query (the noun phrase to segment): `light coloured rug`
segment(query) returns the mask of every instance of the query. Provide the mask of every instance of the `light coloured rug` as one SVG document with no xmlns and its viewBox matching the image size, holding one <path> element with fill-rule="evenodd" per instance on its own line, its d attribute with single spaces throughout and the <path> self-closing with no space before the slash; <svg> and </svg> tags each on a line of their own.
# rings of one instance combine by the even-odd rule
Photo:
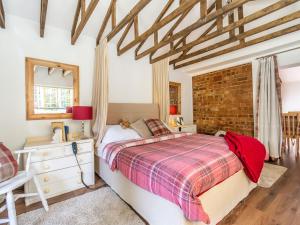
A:
<svg viewBox="0 0 300 225">
<path fill-rule="evenodd" d="M 18 220 L 18 225 L 145 225 L 141 218 L 123 201 L 108 187 L 104 187 L 95 191 L 61 202 L 51 205 L 49 211 L 45 212 L 43 208 L 19 215 Z"/>
<path fill-rule="evenodd" d="M 268 163 L 264 163 L 264 165 L 261 176 L 258 182 L 258 186 L 266 188 L 270 188 L 287 170 L 287 168 L 282 166 L 275 165 Z"/>
</svg>

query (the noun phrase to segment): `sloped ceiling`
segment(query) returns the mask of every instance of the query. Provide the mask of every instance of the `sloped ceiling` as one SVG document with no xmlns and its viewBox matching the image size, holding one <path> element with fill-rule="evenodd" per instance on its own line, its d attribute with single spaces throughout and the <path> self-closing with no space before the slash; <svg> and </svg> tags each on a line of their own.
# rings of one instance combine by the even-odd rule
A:
<svg viewBox="0 0 300 225">
<path fill-rule="evenodd" d="M 76 10 L 77 0 L 49 0 L 46 21 L 45 35 L 47 35 L 47 26 L 52 26 L 71 31 L 75 12 Z M 15 15 L 21 17 L 35 21 L 39 24 L 40 14 L 40 0 L 3 0 L 4 7 L 7 14 Z M 149 29 L 160 12 L 168 0 L 152 0 L 139 14 L 139 34 Z M 110 0 L 100 0 L 95 10 L 83 30 L 82 34 L 95 38 L 96 38 L 105 15 L 110 3 Z M 245 25 L 245 30 L 250 29 L 256 26 L 273 20 L 297 11 L 300 10 L 300 1 L 295 4 L 289 6 L 276 12 Z M 254 0 L 256 1 L 251 1 L 244 5 L 244 16 L 247 16 L 274 3 L 278 2 L 278 0 Z M 117 3 L 116 17 L 117 23 L 129 12 L 138 1 L 139 0 L 118 0 Z M 199 5 L 196 5 L 191 11 L 190 13 L 175 30 L 177 32 L 199 19 L 200 14 Z M 194 50 L 219 42 L 223 37 L 218 37 L 193 48 Z M 190 34 L 187 40 L 191 41 L 197 38 L 205 28 L 205 26 L 202 28 Z M 159 37 L 162 37 L 176 20 L 175 20 L 159 30 Z M 171 6 L 166 15 L 174 10 L 179 4 L 179 0 L 175 0 L 176 2 Z M 295 24 L 300 24 L 300 20 L 298 19 L 279 27 L 281 28 Z M 152 46 L 153 38 L 148 38 L 148 40 L 143 47 L 146 48 Z M 129 41 L 133 39 L 133 30 L 124 42 Z M 157 53 L 159 54 L 168 51 L 168 49 L 162 48 Z M 112 41 L 116 43 L 121 35 L 117 35 Z M 208 5 L 212 4 L 214 0 L 208 0 Z M 278 28 L 276 28 L 269 30 L 273 32 Z M 91 0 L 86 0 L 86 6 L 90 1 Z M 224 24 L 228 24 L 227 20 L 224 20 Z M 223 4 L 226 4 L 226 0 L 223 0 Z M 174 54 L 173 58 L 179 56 Z M 269 32 L 266 30 L 265 34 Z M 228 36 L 228 34 L 222 36 Z"/>
</svg>

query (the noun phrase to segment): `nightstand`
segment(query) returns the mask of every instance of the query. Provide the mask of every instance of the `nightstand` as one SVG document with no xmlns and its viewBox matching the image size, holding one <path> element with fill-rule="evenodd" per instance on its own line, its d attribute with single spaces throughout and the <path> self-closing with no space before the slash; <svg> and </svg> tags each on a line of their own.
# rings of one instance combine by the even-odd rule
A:
<svg viewBox="0 0 300 225">
<path fill-rule="evenodd" d="M 183 125 L 174 127 L 170 126 L 169 128 L 174 132 L 182 132 L 197 133 L 197 128 L 196 124 L 186 124 L 188 125 Z"/>
<path fill-rule="evenodd" d="M 38 151 L 31 156 L 30 164 L 30 168 L 36 171 L 36 173 L 46 198 L 50 198 L 56 196 L 84 187 L 81 181 L 81 176 L 79 168 L 72 150 L 72 142 L 66 142 L 55 144 L 51 143 L 51 140 L 44 138 L 31 138 L 26 141 L 24 149 L 35 149 Z M 76 140 L 78 150 L 77 157 L 81 168 L 83 172 L 83 180 L 88 185 L 92 185 L 95 183 L 94 162 L 94 152 L 93 139 Z M 33 183 L 30 182 L 25 185 L 25 193 L 35 192 Z M 37 197 L 27 197 L 25 201 L 26 206 L 38 201 Z M 27 160 L 25 157 L 24 162 Z"/>
</svg>

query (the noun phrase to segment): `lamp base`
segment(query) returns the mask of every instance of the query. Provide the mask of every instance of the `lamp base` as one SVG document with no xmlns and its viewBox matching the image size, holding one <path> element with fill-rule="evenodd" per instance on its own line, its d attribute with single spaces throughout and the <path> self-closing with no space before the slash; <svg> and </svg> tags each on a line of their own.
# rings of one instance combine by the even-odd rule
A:
<svg viewBox="0 0 300 225">
<path fill-rule="evenodd" d="M 85 125 L 83 120 L 82 122 L 81 120 L 81 138 L 85 137 L 84 136 L 84 125 Z"/>
</svg>

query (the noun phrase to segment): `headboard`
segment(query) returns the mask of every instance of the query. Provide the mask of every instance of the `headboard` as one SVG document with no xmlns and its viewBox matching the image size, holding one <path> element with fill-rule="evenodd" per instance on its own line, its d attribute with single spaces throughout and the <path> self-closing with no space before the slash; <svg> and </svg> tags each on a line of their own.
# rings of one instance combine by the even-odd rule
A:
<svg viewBox="0 0 300 225">
<path fill-rule="evenodd" d="M 112 125 L 119 124 L 120 120 L 123 119 L 127 119 L 131 122 L 133 122 L 141 118 L 159 118 L 159 108 L 158 104 L 153 104 L 133 103 L 109 103 L 108 107 L 107 124 L 108 125 Z"/>
</svg>

